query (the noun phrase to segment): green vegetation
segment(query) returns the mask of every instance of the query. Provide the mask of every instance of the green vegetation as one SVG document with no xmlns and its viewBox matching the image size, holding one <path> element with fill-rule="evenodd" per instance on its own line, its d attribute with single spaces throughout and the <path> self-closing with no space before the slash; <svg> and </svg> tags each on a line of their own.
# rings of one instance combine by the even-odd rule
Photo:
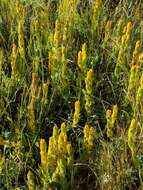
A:
<svg viewBox="0 0 143 190">
<path fill-rule="evenodd" d="M 115 2 L 108 0 L 28 0 L 0 0 L 0 190 L 106 190 L 132 190 L 143 189 L 143 20 L 143 5 L 142 0 L 123 0 Z"/>
</svg>

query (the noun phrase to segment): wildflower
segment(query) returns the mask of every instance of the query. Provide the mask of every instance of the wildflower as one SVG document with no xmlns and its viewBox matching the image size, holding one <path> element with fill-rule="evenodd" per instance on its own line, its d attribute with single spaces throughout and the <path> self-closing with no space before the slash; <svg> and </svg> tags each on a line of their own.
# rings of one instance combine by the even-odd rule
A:
<svg viewBox="0 0 143 190">
<path fill-rule="evenodd" d="M 77 63 L 79 67 L 82 72 L 82 73 L 86 73 L 87 68 L 86 70 L 87 66 L 86 64 L 87 60 L 87 47 L 85 42 L 82 46 L 82 50 L 80 52 L 79 50 L 78 57 L 78 62 Z"/>
<path fill-rule="evenodd" d="M 75 110 L 73 120 L 73 126 L 75 127 L 79 126 L 78 125 L 80 113 L 80 102 L 78 99 L 75 103 Z"/>
<path fill-rule="evenodd" d="M 102 0 L 98 0 L 94 1 L 93 12 L 92 21 L 93 35 L 96 31 L 97 27 L 100 14 L 102 6 Z"/>
<path fill-rule="evenodd" d="M 67 150 L 66 148 L 67 144 L 67 140 L 66 127 L 65 123 L 62 123 L 61 128 L 61 133 L 59 134 L 58 143 L 58 149 L 59 155 L 62 159 L 63 158 L 66 156 Z"/>
<path fill-rule="evenodd" d="M 133 160 L 136 158 L 136 151 L 135 140 L 137 129 L 137 124 L 135 119 L 132 119 L 131 123 L 129 127 L 128 134 L 128 145 L 131 151 Z"/>
<path fill-rule="evenodd" d="M 67 186 L 66 185 L 66 171 L 64 161 L 65 160 L 59 159 L 57 161 L 57 166 L 55 171 L 52 176 L 52 181 L 62 184 L 63 187 Z"/>
<path fill-rule="evenodd" d="M 132 65 L 130 71 L 130 75 L 129 79 L 128 90 L 127 95 L 128 93 L 128 98 L 131 98 L 131 96 L 135 95 L 136 90 L 134 89 L 137 89 L 139 81 L 139 66 L 137 65 Z"/>
<path fill-rule="evenodd" d="M 95 140 L 96 138 L 96 132 L 94 128 L 95 127 L 90 127 L 87 123 L 84 128 L 84 140 L 83 144 L 86 151 L 89 152 L 93 149 Z"/>
<path fill-rule="evenodd" d="M 135 46 L 135 48 L 133 54 L 134 58 L 139 52 L 139 50 L 141 46 L 141 44 L 140 40 L 137 40 Z"/>
<path fill-rule="evenodd" d="M 93 69 L 90 69 L 87 73 L 87 75 L 85 79 L 85 89 L 84 93 L 85 97 L 86 104 L 85 102 L 85 107 L 87 114 L 91 114 L 92 110 L 93 100 L 93 78 L 94 72 L 93 74 Z"/>
<path fill-rule="evenodd" d="M 43 169 L 46 169 L 47 159 L 47 147 L 46 143 L 44 139 L 41 139 L 40 142 L 40 150 L 41 160 L 41 164 Z"/>
<path fill-rule="evenodd" d="M 106 118 L 107 122 L 106 126 L 107 132 L 107 136 L 110 138 L 112 138 L 113 134 L 113 131 L 112 131 L 114 127 L 115 123 L 117 119 L 118 110 L 118 106 L 116 105 L 113 106 L 113 110 L 111 113 L 111 110 L 107 110 L 106 113 Z"/>
<path fill-rule="evenodd" d="M 24 58 L 25 54 L 25 50 L 24 35 L 24 25 L 23 20 L 20 20 L 18 24 L 18 43 L 19 51 L 21 58 Z"/>
<path fill-rule="evenodd" d="M 61 25 L 59 20 L 57 19 L 55 23 L 55 27 L 54 40 L 54 46 L 57 47 L 59 46 L 61 35 Z"/>
<path fill-rule="evenodd" d="M 137 106 L 142 105 L 143 91 L 143 73 L 142 76 L 141 76 L 139 85 L 140 85 L 136 93 L 136 104 Z"/>
</svg>

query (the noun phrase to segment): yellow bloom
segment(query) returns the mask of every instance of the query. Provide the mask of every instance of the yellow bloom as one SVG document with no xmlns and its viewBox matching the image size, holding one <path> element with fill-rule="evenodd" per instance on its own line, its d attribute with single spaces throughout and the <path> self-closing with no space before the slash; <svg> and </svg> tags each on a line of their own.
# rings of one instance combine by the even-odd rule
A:
<svg viewBox="0 0 143 190">
<path fill-rule="evenodd" d="M 54 43 L 55 47 L 58 47 L 60 42 L 61 36 L 61 25 L 59 20 L 57 19 L 55 23 L 55 28 L 54 39 Z"/>
<path fill-rule="evenodd" d="M 107 136 L 110 138 L 112 138 L 113 134 L 113 131 L 112 131 L 114 127 L 115 123 L 117 119 L 118 110 L 118 106 L 116 105 L 113 106 L 113 110 L 111 113 L 111 110 L 107 110 L 106 113 L 106 118 L 107 122 L 106 126 L 107 132 Z"/>
<path fill-rule="evenodd" d="M 80 101 L 79 100 L 75 102 L 75 108 L 73 120 L 73 126 L 76 127 L 78 126 L 79 119 L 80 113 Z"/>
<path fill-rule="evenodd" d="M 127 93 L 129 101 L 132 96 L 134 97 L 138 86 L 139 80 L 139 66 L 137 65 L 132 65 L 130 70 L 130 74 L 128 88 L 128 92 Z"/>
<path fill-rule="evenodd" d="M 44 139 L 41 139 L 40 142 L 40 150 L 41 160 L 41 164 L 44 169 L 46 169 L 45 166 L 46 168 L 47 160 L 47 147 L 46 143 Z"/>
<path fill-rule="evenodd" d="M 117 104 L 113 106 L 113 112 L 111 116 L 112 123 L 114 126 L 115 121 L 117 120 L 118 108 Z"/>
<path fill-rule="evenodd" d="M 135 159 L 136 157 L 136 151 L 135 140 L 137 129 L 137 124 L 135 119 L 132 119 L 128 132 L 128 145 L 130 149 L 132 154 L 132 158 Z"/>
<path fill-rule="evenodd" d="M 90 127 L 87 123 L 84 128 L 84 141 L 83 145 L 86 151 L 87 150 L 89 152 L 93 149 L 95 140 L 96 138 L 96 131 L 94 127 Z"/>
<path fill-rule="evenodd" d="M 93 98 L 93 80 L 94 82 L 93 78 L 94 74 L 93 69 L 90 69 L 87 73 L 87 75 L 85 79 L 85 89 L 84 93 L 85 97 L 85 107 L 87 114 L 91 114 L 92 112 Z"/>
<path fill-rule="evenodd" d="M 61 133 L 59 134 L 58 143 L 58 149 L 59 155 L 62 159 L 63 158 L 66 156 L 67 152 L 66 145 L 67 147 L 67 138 L 66 127 L 65 123 L 62 123 L 61 126 Z"/>
</svg>

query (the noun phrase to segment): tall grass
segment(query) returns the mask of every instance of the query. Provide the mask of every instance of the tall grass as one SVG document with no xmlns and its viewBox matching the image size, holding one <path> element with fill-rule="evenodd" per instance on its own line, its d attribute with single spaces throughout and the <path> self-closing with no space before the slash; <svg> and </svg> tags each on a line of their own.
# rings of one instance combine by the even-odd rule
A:
<svg viewBox="0 0 143 190">
<path fill-rule="evenodd" d="M 35 0 L 0 0 L 0 7 L 0 190 L 22 190 L 26 189 L 33 190 L 60 190 L 105 189 L 112 190 L 131 189 L 143 189 L 143 154 L 142 150 L 143 124 L 143 44 L 142 1 L 127 0 L 114 2 L 109 0 L 94 0 L 90 1 L 70 0 L 49 1 Z"/>
</svg>

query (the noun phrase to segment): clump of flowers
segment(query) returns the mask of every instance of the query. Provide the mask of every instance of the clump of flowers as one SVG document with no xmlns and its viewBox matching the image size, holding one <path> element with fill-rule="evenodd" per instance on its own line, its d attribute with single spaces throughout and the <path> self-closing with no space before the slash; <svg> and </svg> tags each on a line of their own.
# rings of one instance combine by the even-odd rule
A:
<svg viewBox="0 0 143 190">
<path fill-rule="evenodd" d="M 115 123 L 117 119 L 118 110 L 118 106 L 116 105 L 113 106 L 113 111 L 109 110 L 106 111 L 106 118 L 107 122 L 106 127 L 107 133 L 107 137 L 112 138 L 113 136 L 113 130 Z"/>
</svg>

